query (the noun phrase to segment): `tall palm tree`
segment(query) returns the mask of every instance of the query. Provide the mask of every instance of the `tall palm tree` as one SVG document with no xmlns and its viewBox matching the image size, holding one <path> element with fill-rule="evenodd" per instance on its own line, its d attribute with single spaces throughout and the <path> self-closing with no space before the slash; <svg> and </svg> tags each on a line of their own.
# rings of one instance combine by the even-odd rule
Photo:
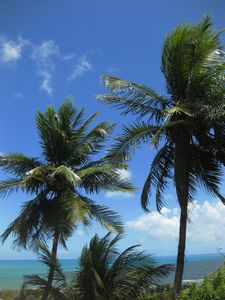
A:
<svg viewBox="0 0 225 300">
<path fill-rule="evenodd" d="M 178 249 L 176 270 L 174 284 L 176 293 L 180 292 L 183 273 L 188 213 L 188 204 L 193 198 L 199 184 L 218 197 L 224 202 L 224 198 L 219 194 L 219 185 L 222 175 L 221 166 L 216 157 L 211 142 L 224 131 L 224 116 L 225 94 L 224 75 L 225 65 L 224 54 L 220 41 L 220 32 L 216 32 L 212 27 L 210 16 L 206 16 L 199 22 L 193 25 L 181 24 L 166 37 L 163 47 L 161 69 L 165 77 L 166 83 L 167 96 L 160 95 L 151 88 L 110 76 L 103 76 L 103 83 L 110 90 L 111 94 L 97 96 L 100 101 L 111 104 L 116 108 L 121 109 L 124 114 L 130 114 L 138 117 L 137 121 L 124 127 L 123 133 L 113 145 L 108 157 L 120 162 L 126 161 L 141 143 L 151 143 L 158 150 L 151 164 L 149 174 L 144 184 L 141 199 L 142 207 L 147 211 L 152 186 L 155 190 L 156 204 L 159 212 L 164 205 L 164 192 L 168 185 L 169 180 L 173 181 L 181 211 Z M 218 118 L 219 111 L 222 117 Z"/>
<path fill-rule="evenodd" d="M 77 111 L 71 101 L 66 101 L 59 109 L 57 113 L 53 107 L 48 107 L 45 113 L 37 112 L 36 122 L 42 150 L 42 159 L 31 158 L 21 154 L 0 155 L 0 166 L 13 177 L 0 183 L 0 192 L 2 196 L 7 196 L 11 193 L 21 190 L 33 197 L 30 201 L 24 203 L 21 213 L 8 227 L 2 236 L 3 242 L 7 239 L 9 235 L 14 235 L 14 245 L 25 248 L 32 246 L 34 241 L 38 240 L 43 242 L 52 240 L 52 255 L 56 257 L 59 243 L 66 248 L 66 240 L 71 236 L 79 221 L 86 225 L 90 225 L 90 221 L 94 218 L 109 230 L 122 231 L 122 224 L 117 214 L 104 206 L 96 204 L 86 195 L 104 190 L 133 192 L 134 188 L 128 180 L 120 178 L 118 165 L 107 159 L 94 159 L 103 147 L 103 143 L 107 138 L 113 127 L 109 122 L 102 122 L 89 129 L 90 124 L 99 113 L 95 113 L 84 122 L 84 110 Z M 50 268 L 48 276 L 48 283 L 44 292 L 42 299 L 47 300 L 54 275 L 54 268 Z M 84 196 L 81 191 L 86 192 Z"/>
<path fill-rule="evenodd" d="M 136 245 L 128 248 L 121 253 L 116 247 L 117 242 L 122 238 L 118 235 L 112 239 L 109 233 L 105 237 L 100 238 L 96 235 L 92 238 L 89 245 L 83 248 L 79 261 L 79 266 L 77 270 L 74 274 L 70 282 L 66 278 L 59 261 L 52 258 L 50 251 L 44 245 L 39 245 L 39 255 L 42 262 L 48 267 L 54 264 L 56 271 L 56 275 L 51 290 L 51 294 L 55 300 L 128 300 L 130 299 L 135 300 L 148 291 L 164 277 L 166 277 L 173 268 L 170 264 L 158 266 L 154 264 L 152 256 L 138 250 Z M 34 286 L 42 290 L 48 282 L 41 277 L 36 275 L 26 276 L 25 284 L 29 286 Z"/>
</svg>

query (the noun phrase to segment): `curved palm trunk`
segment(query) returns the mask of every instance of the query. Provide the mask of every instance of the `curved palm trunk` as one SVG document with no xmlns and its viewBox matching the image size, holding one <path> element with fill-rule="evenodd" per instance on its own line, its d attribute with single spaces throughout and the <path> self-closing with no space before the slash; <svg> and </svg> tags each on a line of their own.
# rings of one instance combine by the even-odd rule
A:
<svg viewBox="0 0 225 300">
<path fill-rule="evenodd" d="M 176 191 L 181 211 L 180 216 L 179 241 L 178 245 L 177 258 L 176 269 L 174 283 L 174 287 L 176 295 L 180 293 L 182 282 L 184 266 L 186 239 L 187 219 L 189 195 L 189 149 L 189 143 L 188 138 L 182 135 L 179 140 L 176 144 L 175 155 L 174 159 L 175 159 L 174 173 L 175 179 Z"/>
<path fill-rule="evenodd" d="M 184 265 L 185 250 L 186 244 L 186 239 L 187 219 L 187 208 L 186 210 L 183 208 L 180 215 L 180 219 L 179 238 L 178 251 L 177 256 L 176 269 L 174 282 L 174 286 L 176 294 L 179 294 L 181 289 L 183 275 Z"/>
<path fill-rule="evenodd" d="M 45 288 L 42 296 L 42 300 L 47 300 L 50 292 L 54 277 L 54 274 L 55 268 L 53 263 L 49 270 L 47 282 L 47 284 Z M 59 237 L 58 234 L 55 234 L 53 240 L 51 255 L 53 260 L 57 257 L 57 250 L 59 241 Z"/>
</svg>

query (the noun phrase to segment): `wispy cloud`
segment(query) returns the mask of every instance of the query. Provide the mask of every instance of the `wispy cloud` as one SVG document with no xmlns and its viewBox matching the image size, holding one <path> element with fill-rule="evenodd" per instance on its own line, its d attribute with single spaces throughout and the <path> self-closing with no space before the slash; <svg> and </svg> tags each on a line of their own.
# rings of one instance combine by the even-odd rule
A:
<svg viewBox="0 0 225 300">
<path fill-rule="evenodd" d="M 107 73 L 117 73 L 121 70 L 118 68 L 113 66 L 109 66 L 107 69 Z"/>
<path fill-rule="evenodd" d="M 32 59 L 34 60 L 37 67 L 38 73 L 41 78 L 41 80 L 40 89 L 44 91 L 49 95 L 51 96 L 53 92 L 53 75 L 55 67 L 55 65 L 54 58 L 59 57 L 60 53 L 59 49 L 54 40 L 49 40 L 44 42 L 43 42 L 39 45 L 37 45 L 33 46 Z"/>
<path fill-rule="evenodd" d="M 224 241 L 224 232 L 220 229 L 225 227 L 225 206 L 220 202 L 211 202 L 206 201 L 201 204 L 194 202 L 194 207 L 191 211 L 190 217 L 191 221 L 188 225 L 187 234 L 187 240 L 194 242 L 203 242 L 208 244 L 217 242 L 219 245 L 219 241 Z M 132 230 L 136 229 L 138 231 L 146 232 L 147 235 L 159 240 L 178 240 L 179 220 L 179 209 L 177 208 L 170 209 L 166 208 L 162 208 L 162 215 L 155 211 L 151 213 L 142 215 L 134 220 L 126 222 L 126 226 Z"/>
<path fill-rule="evenodd" d="M 114 191 L 108 191 L 105 193 L 105 197 L 109 199 L 114 198 L 115 200 L 115 198 L 119 199 L 126 198 L 130 198 L 134 197 L 134 194 L 132 193 L 130 193 L 118 191 L 112 192 Z"/>
<path fill-rule="evenodd" d="M 13 95 L 14 98 L 17 99 L 23 99 L 26 97 L 20 92 L 14 92 Z"/>
<path fill-rule="evenodd" d="M 68 81 L 74 80 L 75 79 L 81 76 L 85 73 L 92 70 L 93 69 L 91 64 L 86 55 L 82 55 L 78 60 L 78 61 L 73 70 L 72 73 L 68 79 Z"/>
<path fill-rule="evenodd" d="M 46 92 L 47 94 L 51 96 L 53 92 L 52 81 L 53 81 L 52 74 L 48 71 L 45 70 L 45 71 L 40 72 L 40 76 L 42 77 L 42 81 L 40 87 L 41 90 Z"/>
<path fill-rule="evenodd" d="M 52 95 L 53 89 L 52 84 L 53 86 L 53 73 L 55 68 L 55 64 L 54 59 L 60 55 L 58 46 L 56 45 L 55 41 L 51 40 L 45 41 L 40 44 L 41 45 L 36 45 L 30 41 L 24 39 L 19 37 L 15 40 L 7 39 L 1 36 L 0 39 L 0 62 L 5 64 L 14 63 L 18 61 L 18 60 L 22 58 L 22 53 L 25 47 L 29 46 L 29 51 L 31 51 L 31 58 L 35 63 L 37 70 L 37 72 L 41 78 L 40 89 L 45 92 L 49 95 Z M 14 98 L 22 98 L 18 95 L 14 94 Z"/>
<path fill-rule="evenodd" d="M 82 230 L 78 229 L 75 231 L 75 235 L 80 236 L 84 236 L 85 232 Z"/>
<path fill-rule="evenodd" d="M 50 63 L 49 59 L 53 56 L 57 55 L 58 57 L 59 53 L 59 49 L 54 40 L 50 40 L 43 42 L 38 46 L 34 46 L 32 57 L 37 60 L 38 63 L 42 65 L 49 65 Z"/>
<path fill-rule="evenodd" d="M 61 63 L 66 63 L 70 62 L 70 64 L 75 63 L 69 76 L 68 81 L 74 80 L 93 69 L 92 63 L 90 61 L 89 57 L 93 55 L 102 55 L 102 49 L 95 49 L 89 50 L 79 57 L 73 52 L 66 54 L 62 53 L 59 47 L 55 41 L 50 39 L 45 41 L 40 42 L 40 44 L 36 44 L 31 41 L 24 39 L 19 36 L 15 39 L 6 38 L 4 35 L 0 35 L 0 64 L 5 65 L 3 64 L 15 66 L 17 65 L 15 63 L 21 59 L 25 53 L 27 58 L 32 60 L 36 68 L 36 72 L 40 78 L 40 83 L 39 88 L 50 96 L 52 96 L 53 92 L 53 83 L 55 75 L 55 69 L 59 67 Z M 25 47 L 28 51 L 24 52 Z"/>
<path fill-rule="evenodd" d="M 27 40 L 23 39 L 20 37 L 15 41 L 8 39 L 5 37 L 1 36 L 0 39 L 0 62 L 4 64 L 11 63 L 18 61 L 22 56 L 22 52 L 25 46 L 29 44 L 29 43 Z"/>
<path fill-rule="evenodd" d="M 62 58 L 63 60 L 68 61 L 72 60 L 76 57 L 75 53 L 71 53 L 71 54 L 64 55 Z"/>
</svg>

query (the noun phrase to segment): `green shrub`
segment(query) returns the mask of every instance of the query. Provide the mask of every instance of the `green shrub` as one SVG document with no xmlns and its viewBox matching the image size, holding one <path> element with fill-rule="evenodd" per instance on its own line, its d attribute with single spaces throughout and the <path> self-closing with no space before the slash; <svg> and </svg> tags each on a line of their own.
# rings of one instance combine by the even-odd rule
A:
<svg viewBox="0 0 225 300">
<path fill-rule="evenodd" d="M 202 283 L 198 286 L 195 284 L 189 284 L 182 292 L 179 298 L 179 300 L 225 300 L 225 267 L 220 267 L 217 271 L 211 274 L 204 279 Z"/>
</svg>

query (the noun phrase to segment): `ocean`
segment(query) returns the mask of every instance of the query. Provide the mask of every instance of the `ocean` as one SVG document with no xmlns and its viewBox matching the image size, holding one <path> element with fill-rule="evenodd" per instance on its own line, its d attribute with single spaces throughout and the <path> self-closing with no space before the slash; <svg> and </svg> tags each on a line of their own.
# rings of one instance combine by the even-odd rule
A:
<svg viewBox="0 0 225 300">
<path fill-rule="evenodd" d="M 23 282 L 23 276 L 26 275 L 37 274 L 41 275 L 45 274 L 46 270 L 44 266 L 38 261 L 34 260 L 0 260 L 0 289 L 19 288 Z M 199 280 L 211 272 L 215 271 L 218 267 L 224 264 L 224 259 L 221 255 L 217 253 L 218 254 L 208 254 L 190 255 L 186 256 L 184 273 L 183 280 Z M 68 259 L 66 260 L 61 260 L 62 265 L 64 270 L 66 274 L 72 274 L 78 265 L 78 260 L 72 260 Z M 157 264 L 167 264 L 165 263 L 175 264 L 176 260 L 176 256 L 155 256 L 154 258 Z M 169 277 L 164 280 L 163 279 L 163 283 L 171 283 L 173 280 L 174 274 L 171 273 Z"/>
</svg>

